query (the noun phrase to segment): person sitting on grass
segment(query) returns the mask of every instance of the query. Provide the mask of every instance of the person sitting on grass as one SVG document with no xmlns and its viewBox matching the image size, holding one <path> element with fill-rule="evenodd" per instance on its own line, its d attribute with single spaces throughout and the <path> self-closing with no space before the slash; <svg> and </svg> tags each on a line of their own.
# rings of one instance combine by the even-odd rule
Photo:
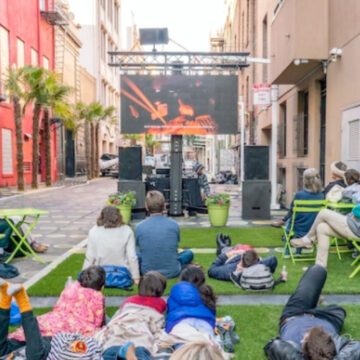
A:
<svg viewBox="0 0 360 360">
<path fill-rule="evenodd" d="M 316 263 L 326 268 L 327 267 L 328 255 L 330 244 L 330 238 L 334 237 L 346 239 L 360 239 L 360 204 L 352 209 L 351 213 L 344 215 L 328 209 L 324 209 L 319 212 L 309 232 L 301 238 L 293 239 L 290 242 L 293 247 L 299 248 L 313 248 L 314 241 L 317 240 L 318 246 L 316 257 Z"/>
<path fill-rule="evenodd" d="M 256 264 L 260 263 L 265 265 L 269 267 L 271 272 L 274 273 L 276 269 L 277 265 L 277 258 L 272 255 L 267 257 L 263 259 L 259 257 L 259 256 L 254 249 L 243 250 L 247 248 L 242 248 L 239 246 L 231 249 L 226 252 L 221 253 L 214 261 L 210 267 L 208 271 L 208 276 L 217 280 L 232 281 L 232 277 L 238 279 L 237 281 L 239 281 L 241 274 L 244 269 Z M 233 275 L 235 272 L 236 276 Z"/>
<path fill-rule="evenodd" d="M 102 266 L 106 265 L 119 266 L 123 266 L 129 269 L 133 279 L 136 284 L 139 282 L 139 266 L 135 246 L 135 240 L 133 232 L 131 228 L 124 224 L 120 211 L 115 206 L 107 206 L 102 209 L 96 225 L 89 231 L 87 246 L 83 270 L 91 265 L 98 265 Z"/>
<path fill-rule="evenodd" d="M 58 333 L 62 332 L 71 333 L 79 333 L 86 337 L 90 337 L 94 335 L 95 331 L 101 328 L 104 323 L 105 315 L 105 298 L 101 292 L 105 283 L 105 272 L 103 268 L 99 266 L 92 266 L 82 271 L 79 276 L 79 280 L 74 282 L 63 290 L 57 303 L 52 311 L 37 317 L 40 331 L 42 336 L 53 336 Z M 24 328 L 19 328 L 9 336 L 11 338 L 21 341 L 25 340 Z"/>
<path fill-rule="evenodd" d="M 163 194 L 158 191 L 149 191 L 146 196 L 145 205 L 147 210 L 151 216 L 136 226 L 135 233 L 137 246 L 139 246 L 139 253 L 138 253 L 141 272 L 143 275 L 152 270 L 157 271 L 161 273 L 168 278 L 173 278 L 178 276 L 185 265 L 190 263 L 193 258 L 193 254 L 191 250 L 184 250 L 178 254 L 178 244 L 180 240 L 180 230 L 179 226 L 175 221 L 163 216 L 163 212 L 166 208 L 165 201 Z"/>
<path fill-rule="evenodd" d="M 150 271 L 140 279 L 138 286 L 138 295 L 128 297 L 124 302 L 108 324 L 99 332 L 95 336 L 105 350 L 103 356 L 103 360 L 114 360 L 117 354 L 123 359 L 128 351 L 131 353 L 133 348 L 130 344 L 136 345 L 136 354 L 141 360 L 145 354 L 156 354 L 159 348 L 156 339 L 161 332 L 164 326 L 165 320 L 164 314 L 166 310 L 166 303 L 161 297 L 165 291 L 167 280 L 165 276 L 155 271 Z"/>
<path fill-rule="evenodd" d="M 12 285 L 0 278 L 0 357 L 8 359 L 44 360 L 85 358 L 91 360 L 101 360 L 101 348 L 93 338 L 84 338 L 78 334 L 65 334 L 59 333 L 53 337 L 42 337 L 37 320 L 33 313 L 29 299 L 24 288 L 21 284 Z M 8 332 L 10 320 L 10 312 L 12 297 L 17 302 L 21 314 L 22 324 L 24 331 L 25 338 L 21 341 L 8 338 Z"/>
<path fill-rule="evenodd" d="M 205 277 L 204 273 L 199 267 L 192 265 L 188 265 L 181 273 L 179 279 L 181 281 L 172 287 L 167 303 L 167 310 L 166 325 L 165 329 L 167 333 L 181 332 L 181 325 L 188 325 L 197 330 L 213 337 L 216 320 L 216 297 L 211 286 L 205 284 Z"/>
<path fill-rule="evenodd" d="M 320 296 L 327 277 L 327 272 L 325 268 L 319 265 L 312 265 L 303 276 L 294 292 L 289 299 L 282 312 L 279 324 L 280 332 L 280 336 L 271 340 L 264 348 L 266 355 L 269 360 L 284 360 L 288 359 L 299 360 L 333 360 L 337 359 L 356 360 L 360 359 L 360 343 L 338 335 L 343 325 L 346 316 L 346 312 L 342 307 L 335 305 L 330 305 L 326 307 L 322 307 L 318 306 Z"/>
</svg>

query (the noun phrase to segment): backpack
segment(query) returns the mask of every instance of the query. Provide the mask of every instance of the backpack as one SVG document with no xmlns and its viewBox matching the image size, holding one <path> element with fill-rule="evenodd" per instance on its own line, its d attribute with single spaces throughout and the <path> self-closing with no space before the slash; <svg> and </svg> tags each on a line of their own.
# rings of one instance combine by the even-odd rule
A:
<svg viewBox="0 0 360 360">
<path fill-rule="evenodd" d="M 263 264 L 256 264 L 243 270 L 240 280 L 240 285 L 243 290 L 259 291 L 264 290 L 271 290 L 275 287 L 275 282 L 269 268 Z"/>
<path fill-rule="evenodd" d="M 133 280 L 129 271 L 126 267 L 120 266 L 112 266 L 106 265 L 108 266 L 102 266 L 106 273 L 105 289 L 106 288 L 118 288 L 131 291 L 133 289 L 129 289 L 133 283 Z"/>
</svg>

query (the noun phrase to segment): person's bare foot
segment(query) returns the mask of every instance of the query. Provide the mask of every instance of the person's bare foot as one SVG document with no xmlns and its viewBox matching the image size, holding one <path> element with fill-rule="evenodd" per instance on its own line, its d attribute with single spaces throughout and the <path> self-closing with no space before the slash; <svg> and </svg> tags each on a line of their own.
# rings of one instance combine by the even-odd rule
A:
<svg viewBox="0 0 360 360">
<path fill-rule="evenodd" d="M 127 348 L 126 355 L 126 359 L 129 360 L 137 360 L 137 358 L 135 354 L 135 346 L 136 345 L 132 344 Z"/>
</svg>

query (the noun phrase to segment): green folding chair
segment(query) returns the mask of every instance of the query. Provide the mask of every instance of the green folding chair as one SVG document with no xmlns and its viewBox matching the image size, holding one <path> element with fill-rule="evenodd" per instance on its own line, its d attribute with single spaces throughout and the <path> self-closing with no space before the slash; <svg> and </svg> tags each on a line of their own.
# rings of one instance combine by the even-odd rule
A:
<svg viewBox="0 0 360 360">
<path fill-rule="evenodd" d="M 283 228 L 285 239 L 285 245 L 283 253 L 283 258 L 285 258 L 287 252 L 289 252 L 290 257 L 293 263 L 300 261 L 315 261 L 314 251 L 310 254 L 293 254 L 293 250 L 291 246 L 290 241 L 294 235 L 294 229 L 296 214 L 303 213 L 317 213 L 326 208 L 327 202 L 326 200 L 294 200 L 292 212 L 292 216 L 289 230 L 288 232 L 285 225 Z"/>
<path fill-rule="evenodd" d="M 347 239 L 351 241 L 354 246 L 355 249 L 358 250 L 358 254 L 359 254 L 356 259 L 352 262 L 351 266 L 355 266 L 357 264 L 359 265 L 355 268 L 355 269 L 350 275 L 349 277 L 350 279 L 355 277 L 355 276 L 360 270 L 360 264 L 358 264 L 358 263 L 360 260 L 360 240 L 358 239 Z"/>
</svg>

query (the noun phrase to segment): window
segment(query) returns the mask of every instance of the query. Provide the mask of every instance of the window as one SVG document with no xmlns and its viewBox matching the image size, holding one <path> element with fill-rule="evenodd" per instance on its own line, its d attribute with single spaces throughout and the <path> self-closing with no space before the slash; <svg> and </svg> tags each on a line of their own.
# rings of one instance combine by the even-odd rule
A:
<svg viewBox="0 0 360 360">
<path fill-rule="evenodd" d="M 108 4 L 107 11 L 108 18 L 111 22 L 112 21 L 113 5 L 113 0 L 108 0 Z"/>
<path fill-rule="evenodd" d="M 360 137 L 360 119 L 356 119 L 354 120 L 349 122 L 348 130 L 349 134 L 349 160 L 359 160 L 360 158 L 360 145 L 359 141 Z"/>
<path fill-rule="evenodd" d="M 46 11 L 46 0 L 39 0 L 40 11 Z"/>
<path fill-rule="evenodd" d="M 262 56 L 263 58 L 267 58 L 268 56 L 268 29 L 267 18 L 265 15 L 265 17 L 262 24 L 262 34 L 263 38 L 262 47 Z M 268 66 L 267 64 L 263 64 L 262 66 L 263 70 L 263 83 L 267 83 L 268 81 Z"/>
<path fill-rule="evenodd" d="M 18 39 L 17 40 L 17 67 L 20 68 L 24 67 L 25 63 L 24 45 L 24 43 L 22 40 Z"/>
<path fill-rule="evenodd" d="M 47 57 L 45 56 L 43 56 L 43 68 L 47 70 L 49 70 L 49 61 Z"/>
<path fill-rule="evenodd" d="M 309 112 L 309 94 L 307 90 L 305 91 L 300 91 L 298 94 L 298 114 L 295 118 L 296 123 L 294 128 L 295 132 L 295 141 L 297 148 L 297 156 L 301 157 L 308 155 L 308 134 L 309 118 L 308 120 L 309 115 L 308 110 Z"/>
<path fill-rule="evenodd" d="M 2 171 L 3 175 L 12 175 L 13 173 L 13 159 L 12 138 L 12 130 L 2 128 Z"/>
<path fill-rule="evenodd" d="M 101 55 L 101 59 L 105 61 L 106 59 L 106 35 L 104 30 L 102 30 L 101 33 L 101 40 L 100 47 Z"/>
<path fill-rule="evenodd" d="M 114 8 L 114 21 L 115 31 L 118 32 L 119 30 L 119 9 L 116 5 Z"/>
<path fill-rule="evenodd" d="M 5 83 L 7 71 L 9 67 L 9 33 L 6 29 L 1 26 L 0 27 L 0 72 L 1 70 L 0 77 L 0 94 L 5 94 Z"/>
<path fill-rule="evenodd" d="M 31 65 L 34 66 L 38 66 L 38 53 L 35 49 L 31 48 Z"/>
<path fill-rule="evenodd" d="M 286 157 L 287 137 L 287 111 L 286 102 L 285 102 L 280 105 L 280 117 L 279 132 L 278 136 L 279 142 L 279 153 L 280 157 Z"/>
</svg>

